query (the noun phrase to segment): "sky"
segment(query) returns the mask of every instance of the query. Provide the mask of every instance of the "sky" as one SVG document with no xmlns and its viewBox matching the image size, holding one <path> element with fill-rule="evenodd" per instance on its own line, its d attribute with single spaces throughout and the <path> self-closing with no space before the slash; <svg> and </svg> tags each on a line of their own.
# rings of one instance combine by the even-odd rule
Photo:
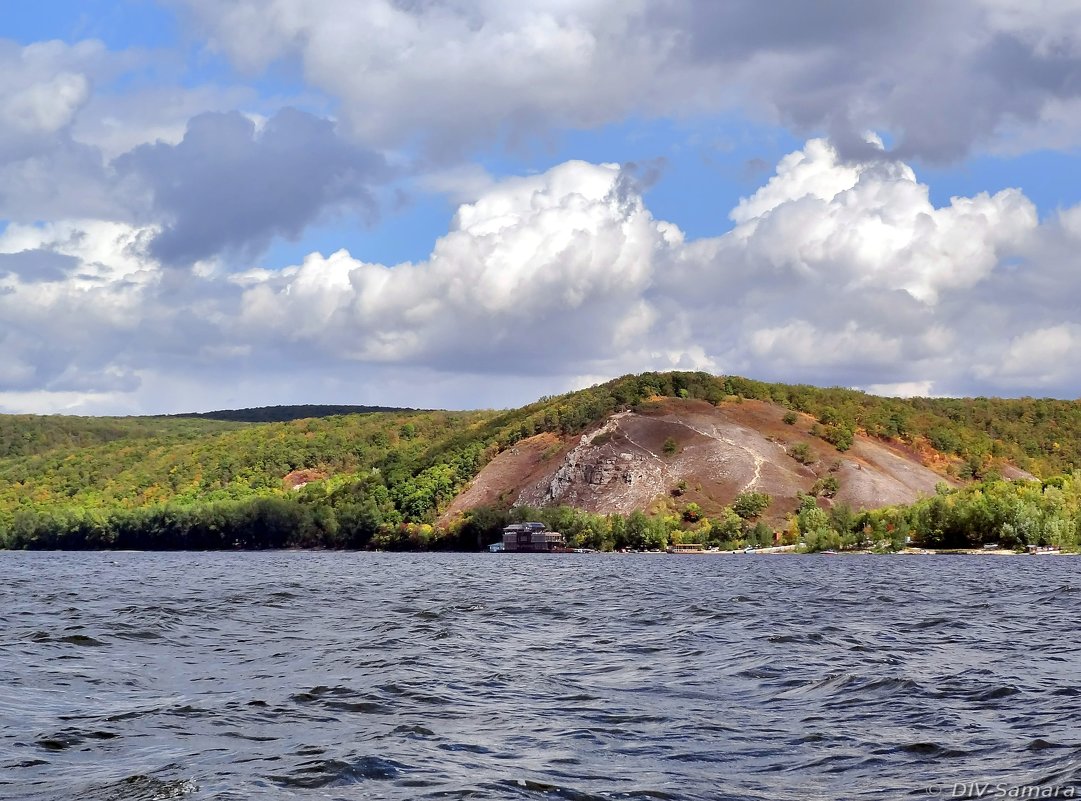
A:
<svg viewBox="0 0 1081 801">
<path fill-rule="evenodd" d="M 910 0 L 902 4 L 849 0 L 237 0 L 0 0 L 0 412 L 128 415 L 300 403 L 348 403 L 460 409 L 514 406 L 630 373 L 678 369 L 859 389 L 886 395 L 1081 396 L 1081 5 L 1073 0 Z"/>
</svg>

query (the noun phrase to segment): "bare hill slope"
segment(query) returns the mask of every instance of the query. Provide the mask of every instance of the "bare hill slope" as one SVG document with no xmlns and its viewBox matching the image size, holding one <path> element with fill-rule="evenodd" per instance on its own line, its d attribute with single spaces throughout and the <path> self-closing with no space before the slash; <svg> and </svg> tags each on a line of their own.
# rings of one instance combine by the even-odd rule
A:
<svg viewBox="0 0 1081 801">
<path fill-rule="evenodd" d="M 851 448 L 843 453 L 810 432 L 814 419 L 801 414 L 791 426 L 782 420 L 787 410 L 769 402 L 749 400 L 715 406 L 702 401 L 665 398 L 631 411 L 618 412 L 579 436 L 561 438 L 549 432 L 523 440 L 491 461 L 449 507 L 447 517 L 477 506 L 566 505 L 598 513 L 625 513 L 650 507 L 679 491 L 681 504 L 696 502 L 707 516 L 732 503 L 739 492 L 765 492 L 774 499 L 767 516 L 777 521 L 796 508 L 798 493 L 810 492 L 818 480 L 832 474 L 840 484 L 833 501 L 864 509 L 909 502 L 934 492 L 938 482 L 957 483 L 944 474 L 949 459 L 930 449 L 922 452 L 857 434 Z M 808 449 L 801 461 L 794 458 L 793 448 L 801 443 Z"/>
</svg>

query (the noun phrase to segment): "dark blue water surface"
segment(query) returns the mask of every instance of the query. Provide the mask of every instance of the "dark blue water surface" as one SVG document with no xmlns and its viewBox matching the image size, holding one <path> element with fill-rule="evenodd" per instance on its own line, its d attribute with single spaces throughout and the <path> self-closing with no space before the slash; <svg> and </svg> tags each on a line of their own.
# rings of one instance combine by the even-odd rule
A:
<svg viewBox="0 0 1081 801">
<path fill-rule="evenodd" d="M 273 553 L 0 553 L 0 798 L 121 800 L 138 799 L 894 799 L 979 796 L 970 783 L 1049 788 L 1068 798 L 1081 781 L 1081 562 L 1065 557 L 898 556 L 432 555 L 281 552 Z"/>
</svg>

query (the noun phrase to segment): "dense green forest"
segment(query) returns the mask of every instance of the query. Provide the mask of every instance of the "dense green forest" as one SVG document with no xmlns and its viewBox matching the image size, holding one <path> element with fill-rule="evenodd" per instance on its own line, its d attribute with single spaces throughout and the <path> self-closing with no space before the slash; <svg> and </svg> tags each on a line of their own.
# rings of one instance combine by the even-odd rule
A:
<svg viewBox="0 0 1081 801">
<path fill-rule="evenodd" d="M 1048 541 L 1074 548 L 1077 537 L 1077 494 L 1071 472 L 1081 466 L 1081 403 L 1046 399 L 888 399 L 846 389 L 772 384 L 729 376 L 674 372 L 627 376 L 582 391 L 546 398 L 516 410 L 464 412 L 385 410 L 333 415 L 342 407 L 275 407 L 199 416 L 135 418 L 0 416 L 0 544 L 9 548 L 231 548 L 295 547 L 475 548 L 491 540 L 510 517 L 528 514 L 549 522 L 585 548 L 645 548 L 682 538 L 729 547 L 797 540 L 811 547 L 897 547 L 906 540 L 943 546 L 978 543 L 990 536 L 1009 545 Z M 979 483 L 958 491 L 945 490 L 910 507 L 856 514 L 809 495 L 783 532 L 775 532 L 757 519 L 762 503 L 740 500 L 710 521 L 692 514 L 595 517 L 571 510 L 477 510 L 441 529 L 433 525 L 450 500 L 495 454 L 536 433 L 577 434 L 618 410 L 638 407 L 657 397 L 696 399 L 719 404 L 761 399 L 816 417 L 819 436 L 844 451 L 856 431 L 948 454 L 954 475 Z M 998 481 L 1004 460 L 1030 471 L 1044 483 Z"/>
<path fill-rule="evenodd" d="M 68 416 L 0 415 L 0 461 L 32 456 L 43 453 L 63 451 L 73 454 L 91 446 L 124 440 L 133 441 L 154 439 L 164 442 L 191 440 L 237 427 L 210 420 L 153 418 L 149 417 L 82 417 Z"/>
</svg>

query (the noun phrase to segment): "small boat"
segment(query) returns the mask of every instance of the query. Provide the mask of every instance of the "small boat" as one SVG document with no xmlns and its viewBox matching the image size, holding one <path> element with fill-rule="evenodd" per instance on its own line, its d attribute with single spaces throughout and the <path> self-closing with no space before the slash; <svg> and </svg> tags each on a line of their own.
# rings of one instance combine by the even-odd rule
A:
<svg viewBox="0 0 1081 801">
<path fill-rule="evenodd" d="M 1056 554 L 1061 553 L 1061 548 L 1057 546 L 1043 546 L 1029 545 L 1027 548 L 1027 553 L 1034 555 L 1049 554 Z"/>
</svg>

